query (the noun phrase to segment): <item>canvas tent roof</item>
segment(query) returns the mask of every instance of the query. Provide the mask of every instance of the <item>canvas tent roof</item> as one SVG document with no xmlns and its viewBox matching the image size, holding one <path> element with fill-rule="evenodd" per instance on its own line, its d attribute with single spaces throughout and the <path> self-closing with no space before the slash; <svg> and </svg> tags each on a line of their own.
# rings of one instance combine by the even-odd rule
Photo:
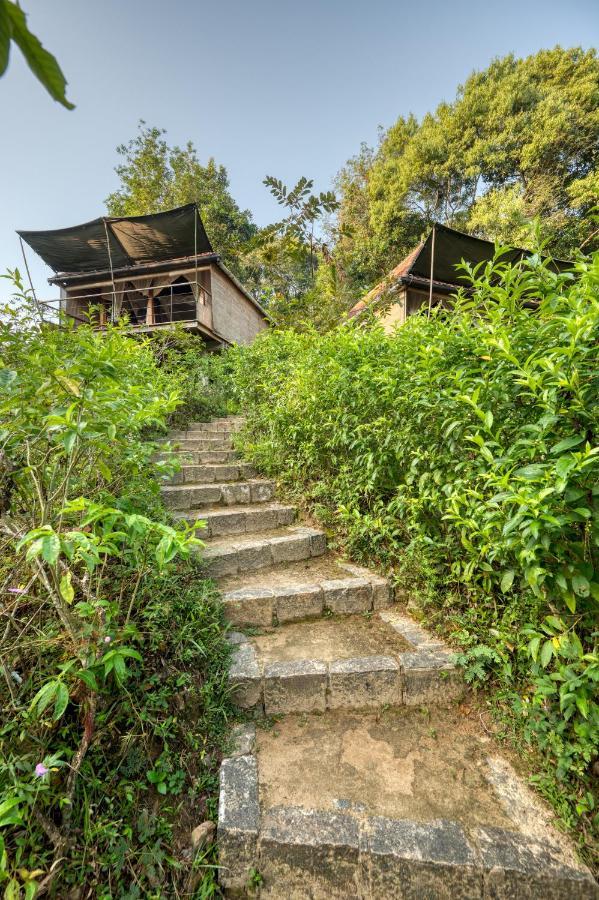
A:
<svg viewBox="0 0 599 900">
<path fill-rule="evenodd" d="M 18 231 L 19 236 L 57 273 L 80 274 L 115 269 L 213 252 L 196 204 L 192 203 L 164 212 L 142 216 L 118 217 L 101 217 L 83 224 L 62 229 L 43 231 Z"/>
<path fill-rule="evenodd" d="M 432 255 L 432 285 L 448 292 L 464 284 L 463 277 L 465 273 L 456 268 L 463 260 L 472 265 L 492 260 L 495 253 L 495 243 L 453 229 L 439 223 L 434 223 L 435 239 L 433 255 L 433 229 L 428 235 L 425 241 L 419 245 L 381 282 L 374 287 L 350 310 L 350 315 L 356 315 L 366 306 L 375 301 L 388 292 L 391 287 L 398 284 L 423 284 L 430 285 Z M 514 247 L 502 256 L 502 261 L 512 263 L 518 260 L 532 255 L 532 251 Z M 570 268 L 570 262 L 553 259 L 552 263 L 557 270 Z"/>
</svg>

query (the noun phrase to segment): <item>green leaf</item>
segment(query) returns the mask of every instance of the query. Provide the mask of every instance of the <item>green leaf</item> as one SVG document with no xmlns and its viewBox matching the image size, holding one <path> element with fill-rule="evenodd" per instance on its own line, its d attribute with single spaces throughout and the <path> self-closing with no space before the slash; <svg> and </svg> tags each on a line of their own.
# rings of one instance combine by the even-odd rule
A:
<svg viewBox="0 0 599 900">
<path fill-rule="evenodd" d="M 558 455 L 564 451 L 576 446 L 585 440 L 585 435 L 575 435 L 564 439 L 552 447 L 549 451 L 551 455 Z"/>
<path fill-rule="evenodd" d="M 510 589 L 514 580 L 515 572 L 511 569 L 505 571 L 501 580 L 501 590 L 504 594 Z"/>
<path fill-rule="evenodd" d="M 538 654 L 541 638 L 540 636 L 536 636 L 532 638 L 528 645 L 528 649 L 531 656 L 534 661 L 536 661 Z"/>
<path fill-rule="evenodd" d="M 4 5 L 10 20 L 12 38 L 21 50 L 30 69 L 54 99 L 68 109 L 73 109 L 74 105 L 66 99 L 66 80 L 59 65 L 54 56 L 44 49 L 40 41 L 28 29 L 24 11 L 14 3 L 9 0 L 4 0 Z"/>
<path fill-rule="evenodd" d="M 574 614 L 577 606 L 576 597 L 574 593 L 570 591 L 564 592 L 563 597 L 565 603 L 571 613 Z"/>
<path fill-rule="evenodd" d="M 53 717 L 54 721 L 58 721 L 61 718 L 65 711 L 69 701 L 69 693 L 67 687 L 63 682 L 59 682 L 57 688 Z"/>
<path fill-rule="evenodd" d="M 588 579 L 581 575 L 575 575 L 572 579 L 572 584 L 574 592 L 579 596 L 583 597 L 587 597 L 590 592 L 590 585 Z"/>
<path fill-rule="evenodd" d="M 586 719 L 588 718 L 589 708 L 588 700 L 586 697 L 576 695 L 576 705 L 578 709 L 582 716 Z"/>
<path fill-rule="evenodd" d="M 17 378 L 17 372 L 13 370 L 6 368 L 2 368 L 0 371 L 0 390 L 5 388 L 12 384 Z M 3 0 L 0 0 L 0 42 L 1 40 L 1 15 L 2 5 Z"/>
<path fill-rule="evenodd" d="M 55 696 L 59 682 L 55 681 L 49 681 L 40 688 L 33 698 L 30 705 L 30 710 L 35 710 L 38 716 L 40 716 Z"/>
<path fill-rule="evenodd" d="M 543 668 L 546 668 L 550 661 L 554 652 L 554 648 L 551 640 L 547 640 L 543 645 L 540 656 L 540 661 Z"/>
<path fill-rule="evenodd" d="M 8 65 L 10 50 L 11 31 L 8 13 L 7 4 L 4 0 L 0 0 L 0 76 L 3 75 Z M 2 374 L 0 371 L 0 386 L 2 386 Z"/>
<path fill-rule="evenodd" d="M 67 571 L 62 577 L 60 583 L 60 594 L 67 603 L 72 603 L 74 596 L 74 589 L 71 582 L 71 572 Z"/>
<path fill-rule="evenodd" d="M 87 685 L 91 689 L 97 692 L 99 688 L 95 674 L 91 670 L 87 669 L 82 669 L 76 673 L 77 677 Z"/>
<path fill-rule="evenodd" d="M 54 532 L 41 538 L 42 547 L 41 548 L 41 555 L 46 562 L 52 565 L 56 563 L 60 550 L 60 539 Z"/>
<path fill-rule="evenodd" d="M 12 797 L 5 800 L 0 803 L 0 828 L 10 824 L 18 824 L 23 820 L 18 810 L 14 810 L 19 804 L 21 802 L 19 798 Z M 1 865 L 0 867 L 0 875 L 1 873 Z"/>
</svg>

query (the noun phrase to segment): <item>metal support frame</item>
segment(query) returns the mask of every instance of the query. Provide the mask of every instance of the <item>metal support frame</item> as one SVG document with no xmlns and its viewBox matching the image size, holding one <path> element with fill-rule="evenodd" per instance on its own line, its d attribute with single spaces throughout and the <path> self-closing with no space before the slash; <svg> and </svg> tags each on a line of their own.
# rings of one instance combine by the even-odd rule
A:
<svg viewBox="0 0 599 900">
<path fill-rule="evenodd" d="M 435 223 L 433 223 L 432 233 L 431 254 L 430 279 L 429 293 L 428 314 L 429 319 L 431 315 L 433 294 L 434 261 L 435 245 Z"/>
<path fill-rule="evenodd" d="M 43 320 L 43 312 L 42 307 L 38 301 L 35 289 L 32 280 L 25 251 L 24 242 L 19 234 L 19 239 L 24 263 L 29 282 L 30 287 L 35 304 L 41 319 Z"/>
<path fill-rule="evenodd" d="M 116 289 L 110 245 L 109 233 L 106 218 L 103 218 L 103 222 L 106 236 L 107 247 L 109 263 L 113 292 L 112 301 L 111 320 L 114 324 L 115 316 L 116 294 Z"/>
</svg>

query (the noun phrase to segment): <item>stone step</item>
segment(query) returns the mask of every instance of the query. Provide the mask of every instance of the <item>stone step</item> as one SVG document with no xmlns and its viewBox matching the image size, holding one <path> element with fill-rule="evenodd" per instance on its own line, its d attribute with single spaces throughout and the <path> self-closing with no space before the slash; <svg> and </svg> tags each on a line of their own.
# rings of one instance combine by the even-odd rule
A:
<svg viewBox="0 0 599 900">
<path fill-rule="evenodd" d="M 488 736 L 481 737 L 478 710 L 411 709 L 359 714 L 338 711 L 324 716 L 290 716 L 265 729 L 249 724 L 238 727 L 234 752 L 221 764 L 218 821 L 219 879 L 226 896 L 252 896 L 249 886 L 256 871 L 260 876 L 259 897 L 274 900 L 347 900 L 454 900 L 597 900 L 599 890 L 589 871 L 577 861 L 569 841 L 552 826 L 550 812 L 538 801 Z"/>
<path fill-rule="evenodd" d="M 462 695 L 464 688 L 463 679 L 453 663 L 451 651 L 440 642 L 433 639 L 410 619 L 391 609 L 364 615 L 334 616 L 308 621 L 291 622 L 278 628 L 265 628 L 262 634 L 245 635 L 234 631 L 231 638 L 236 644 L 229 679 L 235 702 L 242 708 L 255 710 L 268 716 L 301 712 L 308 713 L 339 709 L 379 709 L 398 706 L 421 706 L 452 701 Z M 307 593 L 298 599 L 304 604 L 311 602 L 322 609 L 323 594 Z M 291 598 L 291 608 L 297 599 Z"/>
<path fill-rule="evenodd" d="M 189 423 L 186 432 L 193 432 L 202 431 L 213 432 L 226 432 L 233 433 L 239 431 L 245 421 L 242 419 L 222 419 L 220 420 L 213 420 L 209 422 L 201 422 Z"/>
<path fill-rule="evenodd" d="M 196 535 L 204 540 L 208 537 L 250 533 L 273 530 L 281 526 L 291 525 L 296 519 L 297 511 L 296 507 L 277 503 L 263 503 L 259 504 L 234 505 L 229 507 L 217 506 L 210 506 L 201 509 L 201 521 L 205 523 L 205 527 L 197 529 Z M 196 517 L 178 513 L 174 518 L 187 520 L 191 525 Z"/>
<path fill-rule="evenodd" d="M 228 449 L 226 450 L 213 450 L 177 451 L 177 456 L 182 465 L 198 465 L 214 463 L 217 464 L 223 464 L 233 462 L 239 460 L 239 454 L 234 450 Z"/>
<path fill-rule="evenodd" d="M 224 440 L 228 440 L 232 441 L 233 435 L 236 432 L 222 430 L 216 431 L 204 428 L 195 428 L 197 429 L 179 430 L 173 430 L 169 432 L 168 437 L 173 441 L 205 439 Z"/>
<path fill-rule="evenodd" d="M 256 477 L 257 473 L 253 466 L 248 463 L 235 461 L 227 463 L 207 463 L 195 465 L 183 464 L 178 472 L 174 474 L 170 482 L 172 484 L 201 484 L 237 481 Z"/>
<path fill-rule="evenodd" d="M 283 564 L 271 569 L 220 579 L 219 585 L 227 618 L 231 624 L 264 627 L 332 614 L 366 613 L 388 607 L 392 602 L 392 592 L 387 579 L 328 554 L 300 562 Z"/>
<path fill-rule="evenodd" d="M 326 550 L 326 536 L 320 530 L 304 527 L 286 527 L 271 531 L 225 537 L 210 540 L 201 552 L 209 575 L 214 578 L 246 572 L 251 572 L 283 562 L 296 561 L 322 555 Z"/>
<path fill-rule="evenodd" d="M 173 441 L 173 449 L 186 452 L 191 451 L 214 451 L 223 450 L 230 451 L 234 449 L 230 438 L 225 436 L 221 437 L 215 435 L 214 437 L 184 437 Z"/>
<path fill-rule="evenodd" d="M 193 485 L 176 485 L 163 487 L 161 492 L 165 504 L 169 509 L 182 511 L 199 510 L 199 517 L 203 507 L 216 505 L 231 506 L 240 504 L 267 503 L 273 500 L 275 493 L 275 482 L 259 479 L 244 481 L 216 483 Z"/>
</svg>

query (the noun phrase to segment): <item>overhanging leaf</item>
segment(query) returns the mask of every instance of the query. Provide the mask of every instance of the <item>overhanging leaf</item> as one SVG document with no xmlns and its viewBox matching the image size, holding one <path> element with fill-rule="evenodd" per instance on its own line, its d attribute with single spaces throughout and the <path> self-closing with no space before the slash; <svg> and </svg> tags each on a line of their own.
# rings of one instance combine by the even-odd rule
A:
<svg viewBox="0 0 599 900">
<path fill-rule="evenodd" d="M 9 0 L 2 0 L 10 22 L 12 38 L 21 50 L 29 67 L 33 73 L 54 99 L 68 109 L 73 109 L 74 105 L 66 99 L 66 80 L 58 63 L 54 56 L 44 49 L 38 38 L 29 31 L 24 11 L 14 3 Z"/>
<path fill-rule="evenodd" d="M 8 65 L 10 50 L 11 31 L 6 0 L 0 0 L 0 76 L 2 76 Z"/>
</svg>

